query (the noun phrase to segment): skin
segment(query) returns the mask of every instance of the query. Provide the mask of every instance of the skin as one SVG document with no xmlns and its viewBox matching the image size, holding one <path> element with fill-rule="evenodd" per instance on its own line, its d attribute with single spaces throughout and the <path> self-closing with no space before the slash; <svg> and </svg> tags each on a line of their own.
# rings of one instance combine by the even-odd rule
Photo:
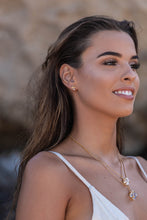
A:
<svg viewBox="0 0 147 220">
<path fill-rule="evenodd" d="M 82 65 L 79 69 L 75 69 L 66 64 L 62 65 L 60 70 L 60 74 L 62 81 L 69 89 L 73 97 L 75 106 L 75 120 L 71 135 L 77 140 L 90 152 L 95 156 L 99 157 L 109 165 L 117 172 L 120 173 L 120 165 L 117 154 L 116 139 L 116 122 L 119 117 L 124 117 L 130 115 L 133 110 L 134 102 L 139 86 L 139 78 L 134 65 L 138 63 L 138 58 L 131 58 L 136 56 L 136 51 L 132 40 L 129 35 L 123 32 L 113 31 L 102 31 L 90 37 L 91 45 L 86 49 L 82 55 Z M 40 152 L 29 161 L 25 170 L 17 207 L 16 220 L 29 220 L 33 219 L 38 220 L 76 220 L 91 220 L 92 216 L 92 203 L 90 194 L 88 189 L 54 154 L 47 152 Z M 146 183 L 138 169 L 135 160 L 126 158 L 119 154 L 120 157 L 124 159 L 125 168 L 132 187 L 139 195 L 135 202 L 130 201 L 128 197 L 126 188 L 115 178 L 112 175 L 102 164 L 92 158 L 82 148 L 67 137 L 63 142 L 52 150 L 59 152 L 99 191 L 125 214 L 131 220 L 146 220 L 146 211 L 147 193 L 145 189 Z M 112 92 L 123 87 L 134 87 L 133 99 L 129 100 Z M 122 56 L 107 55 L 99 56 L 107 51 L 116 52 Z M 146 170 L 147 165 L 145 159 L 139 158 L 140 162 Z M 73 86 L 77 90 L 72 90 Z"/>
</svg>

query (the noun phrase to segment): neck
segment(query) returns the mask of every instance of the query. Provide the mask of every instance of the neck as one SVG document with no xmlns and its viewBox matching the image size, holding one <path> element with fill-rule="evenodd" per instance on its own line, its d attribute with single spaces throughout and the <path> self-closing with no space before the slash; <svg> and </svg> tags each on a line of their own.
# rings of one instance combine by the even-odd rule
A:
<svg viewBox="0 0 147 220">
<path fill-rule="evenodd" d="M 95 155 L 99 156 L 101 158 L 105 159 L 105 161 L 113 161 L 116 156 L 118 152 L 116 144 L 116 125 L 117 119 L 107 116 L 102 113 L 95 113 L 97 114 L 91 113 L 87 113 L 87 115 L 84 111 L 84 114 L 80 114 L 76 115 L 74 125 L 71 134 L 80 144 L 84 146 L 87 150 Z"/>
</svg>

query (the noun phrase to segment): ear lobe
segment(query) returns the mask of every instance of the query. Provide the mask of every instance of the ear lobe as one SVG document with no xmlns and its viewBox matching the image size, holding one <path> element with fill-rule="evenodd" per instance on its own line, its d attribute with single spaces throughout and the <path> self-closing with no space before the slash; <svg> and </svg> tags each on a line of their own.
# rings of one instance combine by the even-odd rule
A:
<svg viewBox="0 0 147 220">
<path fill-rule="evenodd" d="M 76 80 L 75 73 L 75 69 L 70 66 L 66 64 L 63 64 L 60 69 L 60 77 L 62 81 L 65 86 L 71 89 L 71 87 L 75 86 Z"/>
</svg>

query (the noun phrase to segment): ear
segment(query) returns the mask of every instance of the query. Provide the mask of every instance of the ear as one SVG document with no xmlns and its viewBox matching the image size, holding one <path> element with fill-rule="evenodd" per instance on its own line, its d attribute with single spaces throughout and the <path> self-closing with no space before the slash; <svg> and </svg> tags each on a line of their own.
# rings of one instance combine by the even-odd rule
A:
<svg viewBox="0 0 147 220">
<path fill-rule="evenodd" d="M 77 89 L 77 76 L 76 78 L 77 73 L 76 69 L 67 64 L 63 64 L 60 69 L 60 77 L 64 85 L 70 89 L 74 91 L 78 90 Z"/>
</svg>

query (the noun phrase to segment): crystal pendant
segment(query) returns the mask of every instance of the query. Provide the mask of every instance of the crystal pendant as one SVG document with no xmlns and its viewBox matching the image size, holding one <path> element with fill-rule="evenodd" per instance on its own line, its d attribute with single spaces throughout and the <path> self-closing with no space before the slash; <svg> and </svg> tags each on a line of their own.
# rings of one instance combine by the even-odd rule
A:
<svg viewBox="0 0 147 220">
<path fill-rule="evenodd" d="M 129 191 L 129 195 L 130 199 L 135 200 L 137 197 L 137 192 L 136 194 L 134 190 L 130 190 L 132 191 Z"/>
<path fill-rule="evenodd" d="M 122 179 L 123 184 L 126 186 L 130 185 L 129 184 L 129 178 L 126 177 Z"/>
</svg>

